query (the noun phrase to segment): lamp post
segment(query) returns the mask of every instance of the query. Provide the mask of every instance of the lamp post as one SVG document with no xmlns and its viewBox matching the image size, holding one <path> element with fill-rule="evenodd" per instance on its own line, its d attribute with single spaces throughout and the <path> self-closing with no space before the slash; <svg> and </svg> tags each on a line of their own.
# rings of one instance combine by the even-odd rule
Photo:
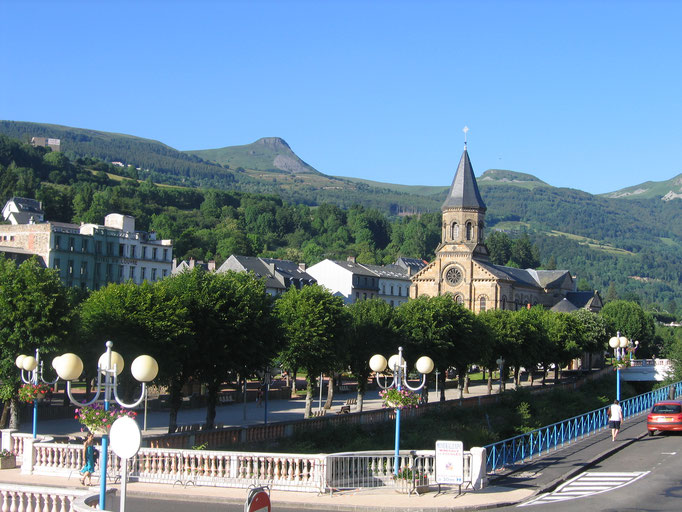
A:
<svg viewBox="0 0 682 512">
<path fill-rule="evenodd" d="M 376 380 L 379 387 L 385 390 L 394 388 L 400 391 L 403 386 L 414 392 L 423 388 L 426 383 L 427 374 L 432 373 L 434 366 L 434 362 L 429 356 L 423 356 L 418 359 L 416 365 L 417 370 L 422 374 L 422 380 L 419 386 L 411 387 L 407 381 L 407 365 L 402 356 L 402 347 L 399 347 L 398 353 L 391 356 L 388 361 L 384 356 L 377 354 L 372 357 L 369 362 L 369 366 L 376 374 Z M 395 419 L 396 423 L 395 432 L 395 450 L 394 475 L 398 475 L 399 455 L 400 423 L 400 407 L 395 408 Z M 381 384 L 380 375 L 387 367 L 392 371 L 393 375 L 392 381 L 389 382 L 387 377 L 384 377 L 384 384 Z"/>
<path fill-rule="evenodd" d="M 126 408 L 133 408 L 140 404 L 146 395 L 146 383 L 152 381 L 158 373 L 158 364 L 155 359 L 147 355 L 143 355 L 136 358 L 131 365 L 131 373 L 136 380 L 142 383 L 142 390 L 139 398 L 133 404 L 125 404 L 118 395 L 118 386 L 117 377 L 122 371 L 124 367 L 124 361 L 121 355 L 112 350 L 113 343 L 107 340 L 105 353 L 101 355 L 98 362 L 96 394 L 92 400 L 82 403 L 74 399 L 71 390 L 71 381 L 77 379 L 83 371 L 83 362 L 76 354 L 68 353 L 58 357 L 52 363 L 60 378 L 67 381 L 67 393 L 71 402 L 79 407 L 86 407 L 96 402 L 104 391 L 104 409 L 108 411 L 112 396 L 119 405 Z M 108 432 L 102 436 L 102 451 L 100 465 L 100 489 L 99 506 L 100 510 L 105 510 L 106 496 L 106 483 L 108 440 Z"/>
<path fill-rule="evenodd" d="M 499 394 L 503 393 L 502 392 L 503 386 L 503 371 L 505 360 L 501 357 L 496 360 L 497 365 L 498 363 L 499 371 Z"/>
<path fill-rule="evenodd" d="M 44 368 L 43 363 L 40 359 L 39 349 L 36 349 L 35 356 L 19 355 L 15 361 L 16 366 L 21 370 L 21 380 L 26 384 L 30 384 L 37 385 L 41 382 L 50 385 L 56 383 L 58 377 L 53 381 L 49 382 L 44 380 L 43 373 Z M 37 433 L 38 399 L 33 400 L 34 405 L 33 416 L 33 423 L 32 430 L 33 438 L 36 439 Z"/>
<path fill-rule="evenodd" d="M 615 356 L 617 361 L 616 366 L 617 376 L 616 395 L 616 399 L 620 401 L 620 364 L 621 357 L 625 354 L 625 350 L 629 343 L 629 340 L 625 336 L 621 336 L 619 330 L 614 337 L 610 338 L 609 342 L 609 346 L 614 349 L 614 358 Z"/>
</svg>

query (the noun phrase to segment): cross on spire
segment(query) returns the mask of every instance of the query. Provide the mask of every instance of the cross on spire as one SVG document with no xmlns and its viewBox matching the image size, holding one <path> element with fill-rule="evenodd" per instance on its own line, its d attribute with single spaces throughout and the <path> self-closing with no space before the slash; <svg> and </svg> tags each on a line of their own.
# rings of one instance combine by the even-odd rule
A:
<svg viewBox="0 0 682 512">
<path fill-rule="evenodd" d="M 462 130 L 464 133 L 464 146 L 466 150 L 467 144 L 467 133 L 469 130 L 468 126 L 465 126 Z"/>
</svg>

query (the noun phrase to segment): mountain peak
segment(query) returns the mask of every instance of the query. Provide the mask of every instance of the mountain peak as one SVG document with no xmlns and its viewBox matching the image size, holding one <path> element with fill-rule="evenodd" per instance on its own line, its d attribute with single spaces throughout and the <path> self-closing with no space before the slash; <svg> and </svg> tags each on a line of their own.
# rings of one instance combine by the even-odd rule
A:
<svg viewBox="0 0 682 512">
<path fill-rule="evenodd" d="M 207 161 L 212 161 L 222 165 L 227 165 L 231 168 L 240 168 L 269 172 L 273 171 L 294 174 L 319 174 L 319 172 L 299 158 L 284 139 L 277 137 L 263 137 L 250 144 L 238 146 L 230 146 L 217 149 L 195 150 L 186 152 L 197 156 Z"/>
</svg>

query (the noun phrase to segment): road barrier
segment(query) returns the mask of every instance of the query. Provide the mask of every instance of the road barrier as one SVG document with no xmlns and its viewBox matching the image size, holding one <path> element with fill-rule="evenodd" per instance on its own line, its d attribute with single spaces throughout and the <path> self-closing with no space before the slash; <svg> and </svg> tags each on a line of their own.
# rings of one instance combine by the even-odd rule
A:
<svg viewBox="0 0 682 512">
<path fill-rule="evenodd" d="M 604 429 L 608 423 L 608 405 L 599 409 L 528 432 L 524 434 L 510 438 L 485 446 L 487 453 L 487 471 L 493 473 L 505 468 L 532 461 L 533 457 L 537 457 L 594 434 Z M 621 405 L 625 419 L 649 411 L 655 402 L 669 398 L 672 392 L 673 396 L 682 395 L 682 382 L 678 382 L 650 392 L 621 401 Z"/>
</svg>

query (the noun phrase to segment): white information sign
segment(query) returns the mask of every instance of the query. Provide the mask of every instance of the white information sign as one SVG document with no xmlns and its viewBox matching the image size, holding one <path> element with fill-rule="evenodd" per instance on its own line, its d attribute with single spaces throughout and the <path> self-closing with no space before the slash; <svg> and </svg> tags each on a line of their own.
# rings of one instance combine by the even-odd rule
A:
<svg viewBox="0 0 682 512">
<path fill-rule="evenodd" d="M 464 478 L 464 456 L 463 443 L 460 441 L 437 441 L 435 447 L 435 479 L 437 484 L 449 484 L 462 485 Z"/>
</svg>

